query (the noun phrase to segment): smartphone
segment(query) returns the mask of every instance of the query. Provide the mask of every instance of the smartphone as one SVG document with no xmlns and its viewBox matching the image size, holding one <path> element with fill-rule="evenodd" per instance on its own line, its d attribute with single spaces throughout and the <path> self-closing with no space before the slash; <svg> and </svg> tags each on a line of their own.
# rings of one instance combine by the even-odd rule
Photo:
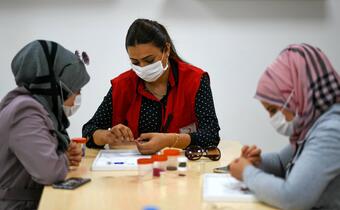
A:
<svg viewBox="0 0 340 210">
<path fill-rule="evenodd" d="M 91 179 L 89 178 L 72 177 L 60 182 L 58 182 L 53 184 L 52 187 L 56 189 L 63 189 L 72 190 L 77 188 L 82 185 L 91 181 Z"/>
<path fill-rule="evenodd" d="M 228 166 L 218 167 L 213 169 L 213 172 L 216 173 L 229 173 L 229 164 Z"/>
</svg>

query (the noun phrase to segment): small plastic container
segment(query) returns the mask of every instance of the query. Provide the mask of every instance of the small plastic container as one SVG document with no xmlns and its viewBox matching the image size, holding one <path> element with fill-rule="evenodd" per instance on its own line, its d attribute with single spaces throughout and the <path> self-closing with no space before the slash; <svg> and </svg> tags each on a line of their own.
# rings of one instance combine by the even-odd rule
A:
<svg viewBox="0 0 340 210">
<path fill-rule="evenodd" d="M 185 157 L 179 157 L 177 158 L 178 162 L 178 175 L 181 176 L 186 176 L 187 174 L 187 165 L 188 159 Z"/>
<path fill-rule="evenodd" d="M 72 138 L 71 141 L 81 145 L 82 151 L 82 157 L 86 156 L 85 155 L 85 145 L 87 141 L 87 138 L 80 137 L 78 138 Z"/>
<path fill-rule="evenodd" d="M 153 175 L 154 177 L 158 177 L 165 172 L 167 164 L 167 160 L 168 160 L 167 156 L 163 155 L 152 155 L 153 165 Z"/>
<path fill-rule="evenodd" d="M 163 154 L 168 157 L 167 165 L 166 169 L 170 171 L 178 170 L 177 169 L 178 164 L 177 159 L 180 154 L 180 151 L 176 149 L 167 149 L 163 151 Z"/>
<path fill-rule="evenodd" d="M 152 179 L 153 173 L 153 160 L 149 158 L 139 158 L 138 160 L 137 158 L 138 168 L 138 172 L 139 178 L 144 180 L 148 179 Z"/>
</svg>

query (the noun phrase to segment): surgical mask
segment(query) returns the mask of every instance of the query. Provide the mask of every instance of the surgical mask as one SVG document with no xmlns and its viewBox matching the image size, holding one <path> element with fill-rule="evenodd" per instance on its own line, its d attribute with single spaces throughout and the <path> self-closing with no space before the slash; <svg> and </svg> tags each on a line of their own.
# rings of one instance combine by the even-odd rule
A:
<svg viewBox="0 0 340 210">
<path fill-rule="evenodd" d="M 283 109 L 287 107 L 286 106 L 289 102 L 294 92 L 292 92 L 290 96 L 288 98 L 286 102 L 281 110 L 277 111 L 271 118 L 270 120 L 271 124 L 275 129 L 276 131 L 282 135 L 286 136 L 290 136 L 293 134 L 294 130 L 294 125 L 297 121 L 299 117 L 297 113 L 292 121 L 286 121 L 284 114 L 282 113 L 282 109 Z"/>
<path fill-rule="evenodd" d="M 147 82 L 153 82 L 157 80 L 167 69 L 168 67 L 168 62 L 165 67 L 163 67 L 162 62 L 164 54 L 162 55 L 162 59 L 156 62 L 143 67 L 138 66 L 131 63 L 131 66 L 134 72 L 142 79 Z"/>
<path fill-rule="evenodd" d="M 63 104 L 63 109 L 66 116 L 69 117 L 76 113 L 79 108 L 80 108 L 81 104 L 81 95 L 79 94 L 77 94 L 75 98 L 73 106 L 67 106 Z M 60 85 L 61 93 L 62 102 L 66 101 L 64 99 L 62 88 L 63 86 L 69 93 L 70 91 L 71 95 L 75 95 L 75 93 L 73 93 L 71 89 L 66 86 L 62 81 L 60 81 Z"/>
<path fill-rule="evenodd" d="M 75 100 L 73 106 L 69 106 L 63 105 L 63 109 L 65 113 L 66 116 L 69 117 L 76 113 L 79 108 L 80 108 L 81 104 L 81 95 L 76 95 Z"/>
</svg>

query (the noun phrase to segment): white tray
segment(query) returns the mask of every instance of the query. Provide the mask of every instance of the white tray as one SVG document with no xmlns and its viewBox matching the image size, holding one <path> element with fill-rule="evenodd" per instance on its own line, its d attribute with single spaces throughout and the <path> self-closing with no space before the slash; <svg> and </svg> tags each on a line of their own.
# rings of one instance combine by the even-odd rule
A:
<svg viewBox="0 0 340 210">
<path fill-rule="evenodd" d="M 149 158 L 150 156 L 141 155 L 138 151 L 134 150 L 120 150 L 114 149 L 116 150 L 100 150 L 96 157 L 96 158 L 93 163 L 91 169 L 94 171 L 101 171 L 122 170 L 138 170 L 137 159 L 142 158 Z"/>
</svg>

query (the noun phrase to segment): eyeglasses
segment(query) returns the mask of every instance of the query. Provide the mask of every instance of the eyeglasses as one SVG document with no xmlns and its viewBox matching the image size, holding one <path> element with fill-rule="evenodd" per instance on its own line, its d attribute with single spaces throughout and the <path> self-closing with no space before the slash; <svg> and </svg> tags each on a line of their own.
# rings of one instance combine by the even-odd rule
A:
<svg viewBox="0 0 340 210">
<path fill-rule="evenodd" d="M 216 147 L 209 147 L 205 149 L 202 148 L 202 147 L 195 145 L 191 146 L 189 146 L 185 151 L 185 156 L 190 160 L 197 160 L 201 158 L 202 156 L 205 157 L 209 158 L 210 160 L 217 161 L 221 158 L 221 154 L 220 150 Z"/>
<path fill-rule="evenodd" d="M 77 51 L 76 49 L 75 54 L 80 60 L 82 60 L 83 63 L 87 65 L 89 65 L 90 61 L 89 57 L 86 52 L 83 51 L 80 57 L 80 54 L 78 50 Z"/>
</svg>

